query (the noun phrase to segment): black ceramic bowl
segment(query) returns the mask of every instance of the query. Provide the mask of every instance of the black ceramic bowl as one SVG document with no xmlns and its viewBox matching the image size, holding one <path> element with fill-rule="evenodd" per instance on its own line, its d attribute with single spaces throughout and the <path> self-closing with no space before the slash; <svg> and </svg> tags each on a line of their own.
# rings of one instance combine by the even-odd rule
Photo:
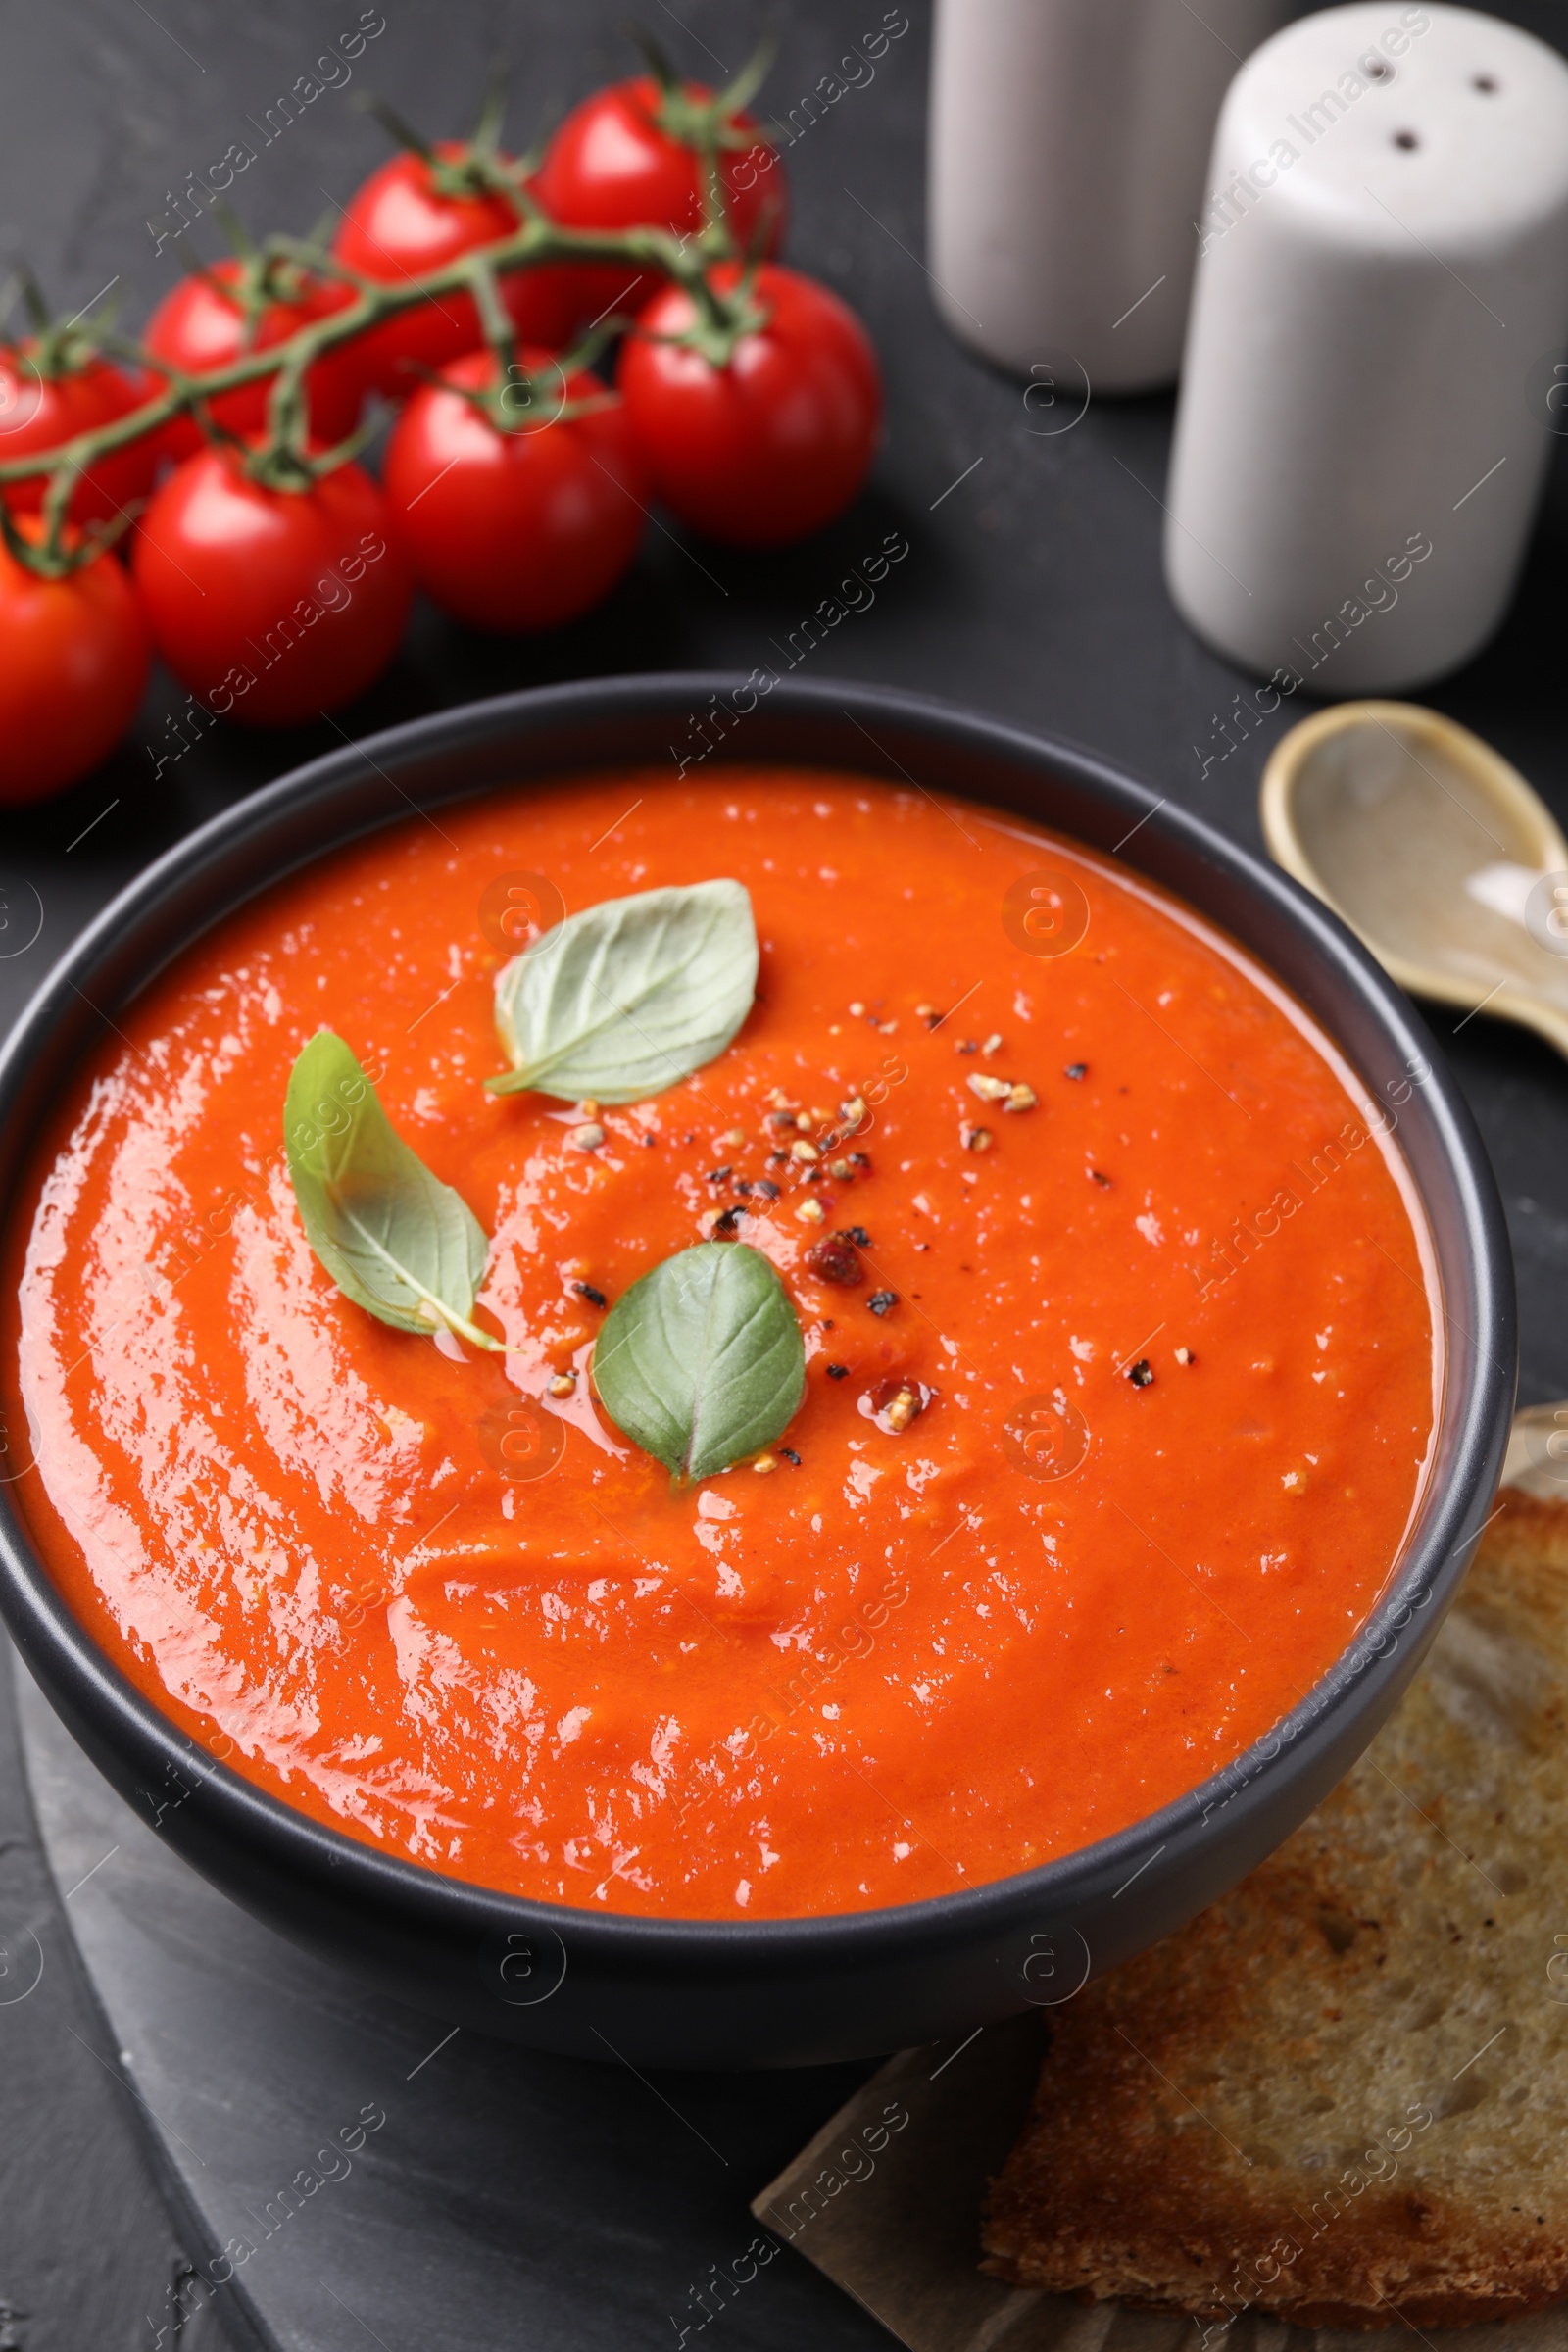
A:
<svg viewBox="0 0 1568 2352">
<path fill-rule="evenodd" d="M 272 1927 L 447 2021 L 564 2052 L 688 2067 L 805 2063 L 884 2051 L 1071 1998 L 1088 1976 L 1133 1954 L 1212 1901 L 1286 1838 L 1362 1751 L 1407 1684 L 1461 1578 L 1500 1469 L 1514 1388 L 1515 1314 L 1509 1248 L 1492 1174 L 1469 1114 L 1409 1004 L 1336 917 L 1290 880 L 1088 756 L 937 703 L 878 689 L 783 683 L 743 719 L 728 748 L 747 763 L 830 764 L 1010 808 L 1121 858 L 1220 923 L 1286 981 L 1393 1113 L 1431 1225 L 1444 1292 L 1448 1365 L 1432 1480 L 1387 1592 L 1367 1627 L 1302 1704 L 1240 1761 L 1177 1803 L 1103 1842 L 1015 1878 L 895 1909 L 794 1920 L 666 1921 L 525 1904 L 391 1857 L 317 1824 L 210 1759 L 122 1678 L 65 1607 L 34 1551 L 7 1485 L 0 1486 L 0 1602 L 18 1644 L 63 1720 L 117 1788 L 205 1877 Z M 41 989 L 0 1057 L 0 1214 L 42 1113 L 102 1028 L 166 962 L 246 898 L 337 844 L 492 785 L 611 763 L 662 761 L 728 678 L 695 674 L 591 682 L 509 697 L 426 718 L 326 758 L 262 792 L 180 843 L 105 910 Z"/>
</svg>

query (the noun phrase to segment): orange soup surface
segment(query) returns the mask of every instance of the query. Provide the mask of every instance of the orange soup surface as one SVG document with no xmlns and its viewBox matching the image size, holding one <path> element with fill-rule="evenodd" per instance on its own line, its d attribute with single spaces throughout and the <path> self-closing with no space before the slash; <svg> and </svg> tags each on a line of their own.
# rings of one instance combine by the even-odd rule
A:
<svg viewBox="0 0 1568 2352">
<path fill-rule="evenodd" d="M 630 772 L 497 794 L 385 830 L 291 878 L 217 927 L 136 999 L 59 1108 L 8 1242 L 6 1385 L 24 1411 L 36 1463 L 17 1491 L 59 1589 L 123 1673 L 214 1756 L 322 1823 L 460 1879 L 565 1905 L 721 1919 L 864 1909 L 953 1891 L 1061 1856 L 1183 1795 L 1267 1732 L 1348 1643 L 1389 1576 L 1422 1486 L 1441 1374 L 1431 1246 L 1389 1122 L 1291 996 L 1221 932 L 1131 872 L 1003 815 L 846 776 L 730 770 L 696 784 Z M 541 875 L 566 910 L 656 887 L 733 877 L 750 891 L 762 952 L 756 1006 L 719 1057 L 651 1100 L 595 1113 L 531 1093 L 497 1098 L 493 980 L 512 951 L 495 911 L 517 873 Z M 800 1315 L 808 1359 L 803 1406 L 772 1447 L 683 1491 L 602 1413 L 587 1369 L 606 1300 L 716 1227 L 770 1259 Z M 399 1132 L 495 1236 L 478 1313 L 514 1353 L 392 1330 L 341 1296 L 307 1246 L 281 1148 L 290 1064 L 322 1024 L 358 1054 Z M 849 1232 L 845 1283 L 808 1253 Z"/>
</svg>

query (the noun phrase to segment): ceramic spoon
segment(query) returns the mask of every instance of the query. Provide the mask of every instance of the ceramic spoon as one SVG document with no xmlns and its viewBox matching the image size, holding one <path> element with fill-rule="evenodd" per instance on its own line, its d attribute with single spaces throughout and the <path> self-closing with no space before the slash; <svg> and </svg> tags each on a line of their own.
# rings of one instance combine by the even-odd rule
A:
<svg viewBox="0 0 1568 2352">
<path fill-rule="evenodd" d="M 1280 863 L 1338 912 L 1396 980 L 1412 993 L 1524 1023 L 1568 1055 L 1568 844 L 1544 806 L 1521 776 L 1475 735 L 1440 714 L 1408 703 L 1364 701 L 1334 706 L 1301 722 L 1282 739 L 1269 760 L 1261 789 L 1261 820 L 1269 850 Z"/>
</svg>

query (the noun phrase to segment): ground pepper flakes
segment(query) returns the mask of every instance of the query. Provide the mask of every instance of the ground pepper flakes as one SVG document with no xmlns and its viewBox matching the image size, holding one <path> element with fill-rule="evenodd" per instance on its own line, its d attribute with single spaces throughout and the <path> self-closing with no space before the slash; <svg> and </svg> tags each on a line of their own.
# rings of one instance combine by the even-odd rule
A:
<svg viewBox="0 0 1568 2352">
<path fill-rule="evenodd" d="M 864 1280 L 864 1272 L 852 1235 L 836 1233 L 810 1246 L 806 1252 L 806 1263 L 820 1279 L 842 1287 L 855 1287 Z"/>
</svg>

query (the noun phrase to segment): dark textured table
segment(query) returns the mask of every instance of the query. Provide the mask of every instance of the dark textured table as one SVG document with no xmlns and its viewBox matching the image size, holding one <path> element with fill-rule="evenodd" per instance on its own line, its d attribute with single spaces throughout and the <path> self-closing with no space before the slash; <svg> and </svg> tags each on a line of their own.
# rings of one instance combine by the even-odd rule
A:
<svg viewBox="0 0 1568 2352">
<path fill-rule="evenodd" d="M 389 2119 L 358 2168 L 257 2265 L 253 2304 L 276 2342 L 595 2345 L 662 2339 L 710 2264 L 728 2262 L 752 2234 L 746 2205 L 770 2171 L 826 2116 L 852 2075 L 638 2084 L 612 2071 L 492 2058 L 480 2044 L 433 2063 L 407 2082 L 424 2021 L 368 2023 L 303 1962 L 257 1993 L 255 1934 L 236 1921 L 220 1930 L 155 1849 L 73 1887 L 70 1859 L 113 1812 L 35 1725 L 31 1748 L 58 1875 L 51 1875 L 23 1771 L 9 1678 L 0 1672 L 0 2352 L 119 2352 L 177 2340 L 189 2352 L 246 2340 L 237 2297 L 170 2299 L 235 2185 L 266 2180 L 290 2138 L 341 2122 L 331 2099 L 354 2052 L 381 2046 L 381 2071 L 354 2101 L 382 2101 Z M 402 657 L 340 724 L 353 735 L 481 694 L 556 679 L 643 668 L 783 665 L 792 631 L 893 530 L 911 553 L 808 658 L 810 672 L 892 682 L 942 694 L 1079 739 L 1255 846 L 1255 785 L 1270 744 L 1305 704 L 1260 718 L 1248 680 L 1227 670 L 1181 627 L 1159 577 L 1170 402 L 1093 403 L 1071 427 L 971 361 L 938 327 L 929 305 L 921 208 L 928 20 L 921 0 L 872 78 L 796 132 L 791 257 L 841 289 L 866 318 L 884 355 L 890 424 L 873 488 L 830 533 L 783 557 L 743 558 L 654 528 L 633 574 L 601 612 L 560 635 L 505 644 L 420 612 Z M 130 326 L 169 286 L 177 264 L 150 226 L 236 141 L 255 151 L 233 194 L 255 225 L 303 228 L 340 200 L 385 150 L 352 100 L 368 88 L 439 135 L 463 128 L 486 65 L 510 61 L 517 137 L 626 66 L 621 0 L 384 0 L 384 27 L 369 39 L 347 87 L 323 90 L 292 120 L 276 107 L 331 36 L 383 22 L 381 11 L 276 0 L 256 11 L 207 0 L 60 0 L 6 8 L 0 81 L 0 240 L 26 257 L 66 311 L 112 283 Z M 0 830 L 0 1018 L 8 1018 L 86 917 L 151 855 L 241 794 L 340 739 L 329 725 L 266 736 L 215 726 L 180 755 L 170 723 L 184 700 L 157 676 L 132 740 L 98 775 Z M 1537 1042 L 1486 1020 L 1436 1019 L 1499 1172 L 1520 1274 L 1525 1400 L 1568 1393 L 1568 1082 L 1557 1059 Z M 1475 728 L 1513 760 L 1568 823 L 1559 661 L 1568 474 L 1561 453 L 1516 606 L 1496 641 L 1462 674 L 1422 697 Z M 886 2339 L 783 2254 L 722 2309 L 733 2343 L 849 2345 Z M 776 15 L 783 35 L 763 109 L 801 124 L 801 102 L 884 9 L 801 0 Z M 652 0 L 646 13 L 684 66 L 699 74 L 743 61 L 767 12 L 752 0 Z M 417 2253 L 422 2285 L 372 2322 L 344 2281 Z M 179 2104 L 149 2113 L 149 2094 L 118 2036 L 128 2016 Z M 1496 11 L 1568 47 L 1552 0 Z M 201 2163 L 179 2157 L 180 2116 L 206 2113 L 213 2141 Z M 187 233 L 207 255 L 219 249 L 205 221 Z"/>
</svg>

